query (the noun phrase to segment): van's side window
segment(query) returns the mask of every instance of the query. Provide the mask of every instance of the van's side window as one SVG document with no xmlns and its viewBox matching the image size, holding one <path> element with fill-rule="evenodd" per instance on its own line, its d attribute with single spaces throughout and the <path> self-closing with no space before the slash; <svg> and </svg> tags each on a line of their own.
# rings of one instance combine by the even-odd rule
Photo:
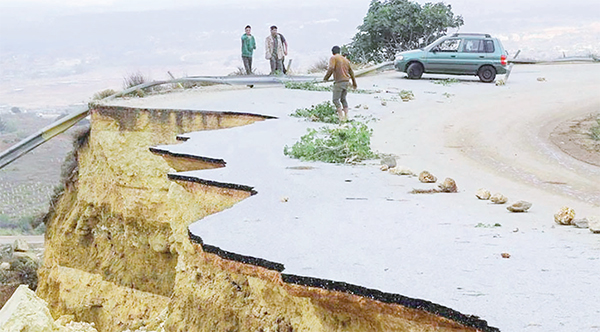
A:
<svg viewBox="0 0 600 332">
<path fill-rule="evenodd" d="M 486 53 L 493 53 L 495 52 L 495 48 L 494 45 L 493 40 L 484 40 L 485 50 Z"/>
</svg>

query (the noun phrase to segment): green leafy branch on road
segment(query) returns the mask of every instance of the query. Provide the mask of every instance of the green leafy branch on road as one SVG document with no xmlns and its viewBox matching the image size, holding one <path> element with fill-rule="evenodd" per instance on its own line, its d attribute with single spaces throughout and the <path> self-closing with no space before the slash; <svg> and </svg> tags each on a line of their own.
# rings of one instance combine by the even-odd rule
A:
<svg viewBox="0 0 600 332">
<path fill-rule="evenodd" d="M 372 130 L 368 126 L 361 122 L 350 122 L 338 127 L 324 127 L 317 129 L 308 129 L 308 133 L 300 138 L 292 147 L 284 146 L 284 155 L 306 161 L 322 161 L 332 163 L 354 163 L 369 159 L 375 158 L 376 154 L 371 151 L 370 144 L 370 139 L 372 135 Z"/>
<path fill-rule="evenodd" d="M 331 102 L 327 101 L 307 108 L 298 109 L 289 115 L 295 117 L 301 117 L 313 122 L 333 123 L 335 124 L 339 123 L 339 119 L 337 115 L 336 108 Z"/>
<path fill-rule="evenodd" d="M 434 80 L 433 83 L 436 84 L 442 85 L 444 86 L 448 86 L 455 83 L 459 83 L 460 82 L 458 79 L 454 78 L 447 78 L 449 79 Z"/>
<path fill-rule="evenodd" d="M 285 88 L 289 89 L 293 89 L 309 91 L 332 91 L 332 85 L 323 85 L 322 83 L 312 82 L 285 82 Z M 370 94 L 377 93 L 378 91 L 362 89 L 353 89 L 349 88 L 348 91 L 349 93 L 366 94 Z"/>
</svg>

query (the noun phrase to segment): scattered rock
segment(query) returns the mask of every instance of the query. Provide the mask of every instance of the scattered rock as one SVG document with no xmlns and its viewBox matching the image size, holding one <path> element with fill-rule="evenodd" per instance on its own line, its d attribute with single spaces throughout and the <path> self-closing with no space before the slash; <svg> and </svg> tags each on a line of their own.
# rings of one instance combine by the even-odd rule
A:
<svg viewBox="0 0 600 332">
<path fill-rule="evenodd" d="M 357 105 L 353 107 L 357 109 L 360 108 L 361 108 L 362 105 L 360 104 Z"/>
<path fill-rule="evenodd" d="M 496 204 L 505 204 L 508 200 L 509 199 L 505 196 L 499 193 L 496 193 L 490 197 L 490 201 L 491 201 Z"/>
<path fill-rule="evenodd" d="M 9 270 L 10 268 L 10 263 L 6 262 L 2 262 L 1 264 L 0 262 L 0 270 Z"/>
<path fill-rule="evenodd" d="M 0 311 L 0 331 L 13 332 L 77 332 L 98 332 L 94 327 L 94 323 L 78 322 L 74 322 L 74 315 L 65 315 L 54 321 L 51 315 L 46 302 L 35 295 L 36 294 L 25 285 L 20 285 L 16 289 L 11 297 Z"/>
<path fill-rule="evenodd" d="M 389 170 L 389 166 L 384 164 L 385 165 L 381 165 L 380 168 L 381 171 L 387 171 Z"/>
<path fill-rule="evenodd" d="M 25 240 L 21 239 L 16 239 L 14 242 L 13 247 L 13 251 L 16 252 L 26 252 L 30 250 L 30 246 L 29 245 Z"/>
<path fill-rule="evenodd" d="M 596 233 L 600 233 L 600 216 L 592 216 L 587 218 L 588 222 L 588 226 L 591 232 Z"/>
<path fill-rule="evenodd" d="M 527 212 L 527 211 L 532 205 L 532 203 L 525 201 L 517 201 L 506 208 L 511 212 Z"/>
<path fill-rule="evenodd" d="M 414 176 L 415 174 L 413 171 L 406 167 L 402 166 L 395 166 L 397 167 L 390 168 L 389 171 L 391 174 L 398 175 L 407 175 Z"/>
<path fill-rule="evenodd" d="M 564 206 L 554 215 L 554 219 L 557 224 L 562 225 L 570 225 L 574 219 L 575 215 L 575 211 L 571 208 Z"/>
<path fill-rule="evenodd" d="M 542 77 L 538 77 L 537 80 L 537 81 L 544 82 L 546 81 L 546 78 Z"/>
<path fill-rule="evenodd" d="M 481 188 L 477 190 L 476 194 L 475 194 L 478 199 L 483 200 L 489 200 L 491 196 L 491 194 L 489 190 L 482 188 Z"/>
<path fill-rule="evenodd" d="M 97 331 L 94 326 L 94 323 L 78 322 L 71 321 L 64 325 L 61 330 L 65 332 L 97 332 Z M 143 331 L 145 332 L 148 330 L 144 329 L 139 329 L 141 330 L 136 330 L 141 332 Z"/>
<path fill-rule="evenodd" d="M 423 183 L 435 183 L 437 180 L 437 178 L 432 174 L 427 171 L 422 171 L 419 175 L 419 181 Z"/>
<path fill-rule="evenodd" d="M 457 191 L 457 187 L 456 183 L 453 179 L 449 178 L 446 178 L 443 183 L 439 184 L 438 185 L 440 192 L 451 193 L 456 193 Z"/>
<path fill-rule="evenodd" d="M 391 156 L 384 156 L 385 157 L 382 157 L 380 162 L 382 165 L 386 165 L 389 167 L 387 168 L 392 168 L 396 166 L 397 165 L 396 158 L 395 158 Z"/>
<path fill-rule="evenodd" d="M 363 105 L 363 109 L 369 109 L 368 105 L 364 104 L 366 105 Z"/>
<path fill-rule="evenodd" d="M 495 85 L 498 86 L 503 86 L 505 85 L 505 81 L 502 79 L 500 79 L 496 81 Z"/>
<path fill-rule="evenodd" d="M 508 253 L 501 253 L 502 258 L 509 258 L 512 256 Z"/>
<path fill-rule="evenodd" d="M 583 218 L 581 219 L 575 219 L 572 221 L 572 225 L 573 225 L 577 228 L 589 228 L 589 223 L 587 218 Z"/>
<path fill-rule="evenodd" d="M 36 296 L 34 292 L 25 285 L 20 285 L 9 300 L 5 303 L 4 307 L 0 310 L 0 331 L 57 331 L 59 327 L 55 324 L 45 301 Z"/>
<path fill-rule="evenodd" d="M 288 202 L 289 201 L 289 197 L 284 196 L 284 197 L 281 198 L 281 202 Z"/>
<path fill-rule="evenodd" d="M 383 100 L 382 99 L 381 104 L 382 106 L 386 106 L 387 105 L 387 101 Z"/>
</svg>

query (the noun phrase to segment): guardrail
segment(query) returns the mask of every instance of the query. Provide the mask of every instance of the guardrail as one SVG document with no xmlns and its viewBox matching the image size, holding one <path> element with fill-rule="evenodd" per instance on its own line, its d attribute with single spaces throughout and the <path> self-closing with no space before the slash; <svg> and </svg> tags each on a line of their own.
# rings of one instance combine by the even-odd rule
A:
<svg viewBox="0 0 600 332">
<path fill-rule="evenodd" d="M 210 83 L 232 85 L 269 85 L 284 84 L 288 82 L 309 82 L 320 83 L 324 81 L 317 76 L 250 76 L 194 76 L 162 81 L 155 81 L 141 84 L 116 93 L 103 99 L 108 100 L 116 98 L 138 90 L 164 84 L 197 83 Z M 0 170 L 4 167 L 53 137 L 67 130 L 89 114 L 89 107 L 85 107 L 66 117 L 60 119 L 37 132 L 29 136 L 0 154 Z M 359 76 L 367 74 L 376 70 L 380 70 L 393 65 L 393 62 L 387 62 L 357 71 L 354 76 Z"/>
</svg>

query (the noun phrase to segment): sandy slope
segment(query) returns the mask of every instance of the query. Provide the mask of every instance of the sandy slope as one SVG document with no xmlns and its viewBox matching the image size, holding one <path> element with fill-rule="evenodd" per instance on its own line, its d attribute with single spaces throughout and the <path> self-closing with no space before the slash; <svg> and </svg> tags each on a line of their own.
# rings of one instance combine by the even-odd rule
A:
<svg viewBox="0 0 600 332">
<path fill-rule="evenodd" d="M 273 115 L 280 119 L 228 130 L 192 133 L 188 142 L 168 148 L 175 152 L 189 152 L 227 160 L 227 168 L 191 173 L 208 179 L 254 186 L 258 194 L 225 211 L 195 223 L 190 229 L 207 243 L 234 252 L 284 263 L 288 273 L 348 282 L 393 293 L 426 299 L 482 318 L 505 331 L 594 331 L 600 328 L 600 265 L 600 237 L 584 229 L 555 226 L 552 215 L 564 204 L 575 208 L 578 217 L 600 214 L 600 168 L 572 159 L 548 141 L 549 132 L 561 121 L 600 109 L 600 65 L 517 66 L 506 86 L 479 83 L 475 78 L 465 77 L 448 86 L 433 83 L 432 78 L 412 82 L 394 71 L 358 79 L 361 88 L 381 91 L 375 94 L 349 95 L 351 105 L 369 105 L 352 110 L 352 114 L 373 115 L 381 120 L 372 124 L 375 131 L 372 144 L 377 151 L 398 155 L 398 163 L 419 171 L 427 169 L 442 179 L 451 176 L 459 185 L 458 194 L 414 195 L 407 193 L 413 188 L 430 188 L 415 178 L 395 176 L 379 170 L 376 162 L 355 166 L 342 166 L 294 161 L 282 155 L 283 146 L 293 144 L 307 127 L 317 126 L 286 116 L 295 109 L 328 100 L 330 94 L 262 87 L 196 91 L 114 102 L 121 105 L 149 107 L 239 111 Z M 474 193 L 480 186 L 507 195 L 511 202 L 523 199 L 534 203 L 531 211 L 524 214 L 510 214 L 504 206 L 476 200 Z M 399 90 L 413 90 L 415 101 L 399 102 Z M 512 254 L 510 259 L 501 258 L 503 251 Z M 502 227 L 475 227 L 499 223 Z"/>
</svg>

